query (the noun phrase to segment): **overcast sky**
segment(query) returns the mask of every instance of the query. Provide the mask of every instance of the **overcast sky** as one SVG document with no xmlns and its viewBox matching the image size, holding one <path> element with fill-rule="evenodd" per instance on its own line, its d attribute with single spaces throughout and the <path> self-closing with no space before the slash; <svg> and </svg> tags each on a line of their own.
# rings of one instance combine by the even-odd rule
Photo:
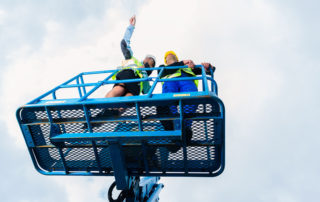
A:
<svg viewBox="0 0 320 202">
<path fill-rule="evenodd" d="M 169 202 L 184 201 L 241 202 L 261 201 L 266 202 L 314 202 L 319 200 L 320 164 L 319 160 L 320 128 L 318 121 L 320 112 L 320 69 L 319 65 L 320 29 L 319 1 L 313 0 L 300 1 L 294 0 L 176 0 L 141 0 L 137 1 L 121 0 L 97 1 L 56 0 L 38 1 L 0 0 L 0 112 L 0 127 L 1 131 L 0 152 L 0 202 L 48 202 L 55 201 L 68 202 L 107 201 L 107 189 L 114 179 L 110 177 L 62 177 L 42 176 L 34 169 L 15 117 L 15 109 L 77 74 L 84 71 L 111 69 L 119 65 L 122 58 L 119 44 L 131 15 L 136 14 L 137 18 L 136 28 L 132 40 L 132 47 L 137 58 L 142 58 L 149 53 L 156 55 L 158 65 L 163 64 L 163 55 L 168 50 L 175 50 L 180 59 L 192 59 L 197 63 L 208 61 L 214 64 L 217 68 L 215 76 L 219 86 L 219 97 L 224 101 L 226 109 L 226 169 L 221 176 L 214 178 L 161 178 L 165 186 L 160 195 L 161 201 Z"/>
</svg>

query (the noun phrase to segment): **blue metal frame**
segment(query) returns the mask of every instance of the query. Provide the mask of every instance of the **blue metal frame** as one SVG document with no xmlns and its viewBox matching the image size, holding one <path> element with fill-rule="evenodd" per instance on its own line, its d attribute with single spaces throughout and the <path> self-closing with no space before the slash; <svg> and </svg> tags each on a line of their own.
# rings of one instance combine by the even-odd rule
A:
<svg viewBox="0 0 320 202">
<path fill-rule="evenodd" d="M 167 67 L 147 68 L 144 69 L 148 70 L 160 70 L 159 76 L 155 77 L 151 77 L 139 79 L 117 80 L 110 80 L 114 74 L 118 73 L 118 70 L 109 70 L 101 71 L 85 72 L 81 73 L 53 89 L 26 104 L 29 105 L 45 103 L 49 105 L 52 104 L 58 104 L 62 103 L 57 100 L 65 100 L 65 98 L 58 98 L 56 95 L 58 91 L 64 88 L 73 88 L 77 90 L 79 95 L 79 99 L 75 100 L 71 100 L 73 104 L 77 103 L 81 103 L 85 101 L 100 101 L 95 99 L 87 99 L 93 93 L 100 87 L 107 84 L 126 83 L 138 82 L 147 81 L 152 81 L 154 82 L 148 94 L 143 96 L 150 98 L 158 94 L 153 93 L 156 86 L 159 82 L 171 81 L 192 80 L 202 80 L 203 87 L 202 91 L 195 93 L 189 95 L 199 95 L 199 92 L 202 92 L 207 95 L 211 93 L 217 95 L 217 85 L 213 77 L 213 71 L 210 76 L 205 75 L 205 70 L 202 65 L 198 65 L 194 68 L 201 68 L 203 72 L 201 76 L 191 77 L 183 77 L 164 79 L 159 79 L 164 69 L 173 69 L 182 68 L 185 66 L 173 67 Z M 93 75 L 96 74 L 107 74 L 106 78 L 102 81 L 100 81 L 93 83 L 84 83 L 84 79 L 83 76 L 88 75 Z M 211 89 L 209 91 L 208 80 L 212 82 Z M 94 87 L 87 93 L 86 87 Z M 52 94 L 53 99 L 45 99 L 51 94 Z M 162 94 L 162 96 L 171 97 L 169 94 L 167 95 Z M 76 84 L 69 84 L 73 82 L 76 82 Z M 116 97 L 112 100 L 115 101 Z M 123 101 L 120 98 L 119 101 Z M 53 102 L 56 100 L 58 102 Z"/>
<path fill-rule="evenodd" d="M 132 182 L 131 176 L 185 176 L 192 177 L 205 176 L 212 177 L 220 175 L 224 171 L 225 159 L 225 110 L 223 102 L 218 98 L 218 89 L 211 69 L 210 76 L 205 74 L 205 70 L 202 65 L 198 65 L 194 68 L 202 68 L 202 75 L 194 77 L 182 77 L 166 79 L 160 79 L 163 69 L 176 69 L 180 67 L 145 68 L 149 70 L 160 70 L 159 76 L 140 79 L 119 80 L 110 80 L 119 70 L 112 70 L 88 72 L 81 73 L 28 103 L 17 110 L 16 115 L 34 165 L 37 171 L 46 175 L 64 175 L 115 176 L 117 183 L 117 188 L 123 190 L 129 189 Z M 92 94 L 102 86 L 118 83 L 129 83 L 139 81 L 153 81 L 150 91 L 145 95 L 126 97 L 104 98 L 90 98 Z M 158 83 L 176 80 L 202 80 L 202 89 L 197 92 L 192 92 L 157 94 L 153 92 Z M 96 118 L 92 115 L 92 110 L 106 108 L 128 107 L 135 108 L 136 115 L 128 116 Z M 204 139 L 187 143 L 184 124 L 186 120 L 191 120 L 199 123 L 203 123 Z M 141 148 L 143 160 L 142 172 L 129 169 L 126 159 L 125 148 Z M 179 109 L 180 114 L 150 115 L 143 117 L 140 108 L 155 106 L 167 106 L 176 104 Z M 189 105 L 200 105 L 211 105 L 213 112 L 206 113 L 204 108 L 202 114 L 192 115 L 184 113 L 184 106 Z M 159 148 L 161 163 L 161 170 L 154 171 L 150 162 L 149 150 Z M 77 157 L 77 149 L 87 149 L 91 154 L 91 162 L 83 161 L 83 168 L 70 154 Z M 97 132 L 94 128 L 94 124 L 119 123 L 112 132 Z M 205 152 L 207 159 L 198 159 L 192 160 L 189 149 L 206 147 Z M 182 160 L 169 160 L 171 153 L 165 148 L 181 145 Z M 57 92 L 65 88 L 71 88 L 79 96 L 71 98 L 57 97 Z M 104 80 L 86 84 L 84 76 L 105 74 Z M 69 132 L 71 124 L 86 124 L 87 128 L 84 132 Z M 174 130 L 157 130 L 164 127 L 161 121 L 168 121 L 172 121 L 176 126 Z M 210 140 L 208 135 L 210 128 L 214 127 L 214 139 Z M 161 190 L 164 185 L 154 185 L 153 194 Z M 105 161 L 112 161 L 112 170 L 106 170 Z M 156 127 L 155 131 L 145 130 L 145 127 Z M 193 168 L 189 166 L 199 164 L 205 167 Z M 80 111 L 82 116 L 73 115 L 74 111 Z M 50 134 L 46 136 L 42 133 L 49 130 Z M 152 178 L 152 182 L 158 181 L 158 178 Z M 184 165 L 180 168 L 176 168 L 177 164 Z M 212 170 L 202 170 L 210 166 Z M 126 131 L 122 131 L 122 127 L 127 127 Z M 42 161 L 55 162 L 50 164 Z M 65 113 L 70 113 L 67 119 Z M 214 157 L 211 155 L 214 148 Z M 51 168 L 51 164 L 57 166 Z M 209 87 L 208 81 L 212 82 Z M 69 166 L 74 164 L 78 166 Z"/>
</svg>

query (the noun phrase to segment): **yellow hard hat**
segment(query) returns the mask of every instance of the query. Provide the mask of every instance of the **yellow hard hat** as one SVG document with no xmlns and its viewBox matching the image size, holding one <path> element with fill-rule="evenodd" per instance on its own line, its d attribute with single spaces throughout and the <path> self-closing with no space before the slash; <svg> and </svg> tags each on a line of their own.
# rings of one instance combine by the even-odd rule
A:
<svg viewBox="0 0 320 202">
<path fill-rule="evenodd" d="M 177 59 L 179 61 L 177 56 L 175 52 L 173 51 L 168 51 L 165 53 L 164 60 L 165 65 L 167 65 L 166 58 L 167 56 L 171 54 L 175 56 Z"/>
</svg>

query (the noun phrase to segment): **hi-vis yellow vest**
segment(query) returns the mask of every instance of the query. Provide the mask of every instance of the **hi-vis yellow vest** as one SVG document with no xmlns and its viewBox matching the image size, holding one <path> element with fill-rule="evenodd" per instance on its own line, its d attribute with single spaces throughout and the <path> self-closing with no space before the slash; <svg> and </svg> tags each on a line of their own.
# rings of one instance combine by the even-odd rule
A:
<svg viewBox="0 0 320 202">
<path fill-rule="evenodd" d="M 195 74 L 194 73 L 191 68 L 187 67 L 188 68 L 181 68 L 179 69 L 174 73 L 170 75 L 168 75 L 162 78 L 173 78 L 180 77 L 182 73 L 181 70 L 193 76 L 194 77 L 197 75 Z M 194 80 L 195 85 L 198 87 L 198 80 Z"/>
<path fill-rule="evenodd" d="M 126 69 L 132 69 L 134 71 L 135 75 L 140 76 L 138 77 L 143 78 L 143 76 L 138 68 L 140 68 L 142 66 L 141 62 L 134 57 L 133 57 L 130 59 L 122 61 L 122 65 L 119 68 L 119 72 L 120 72 Z M 143 89 L 143 82 L 140 82 L 140 94 L 142 93 Z M 116 80 L 116 74 L 114 74 L 112 78 L 114 80 Z"/>
</svg>

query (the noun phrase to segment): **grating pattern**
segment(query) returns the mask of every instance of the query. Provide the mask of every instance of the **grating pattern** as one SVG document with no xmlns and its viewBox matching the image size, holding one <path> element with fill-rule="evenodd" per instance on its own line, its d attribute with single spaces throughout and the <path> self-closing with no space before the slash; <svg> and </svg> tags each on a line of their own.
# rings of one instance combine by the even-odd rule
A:
<svg viewBox="0 0 320 202">
<path fill-rule="evenodd" d="M 140 107 L 140 110 L 141 116 L 155 115 L 157 114 L 157 110 L 156 106 L 147 106 L 143 107 Z"/>
<path fill-rule="evenodd" d="M 96 161 L 93 150 L 92 148 L 76 148 L 70 149 L 64 148 L 63 151 L 64 154 L 68 153 L 67 154 L 65 157 L 66 162 L 67 166 L 68 167 L 72 169 L 73 168 L 86 168 L 97 167 Z"/>
<path fill-rule="evenodd" d="M 41 168 L 45 170 L 51 171 L 54 170 L 60 170 L 58 171 L 64 170 L 62 162 L 60 159 L 59 152 L 57 148 L 50 148 L 48 149 L 44 148 L 38 149 L 39 148 L 35 149 L 36 156 Z"/>
<path fill-rule="evenodd" d="M 50 125 L 48 124 L 42 124 L 40 125 L 32 125 L 29 127 L 31 134 L 32 132 L 33 138 L 33 139 L 36 145 L 47 145 L 51 144 L 50 141 L 49 137 L 50 129 Z"/>
<path fill-rule="evenodd" d="M 221 163 L 221 157 L 216 155 L 219 154 L 221 145 L 217 144 L 216 139 L 221 139 L 221 134 L 216 134 L 216 121 L 213 116 L 220 113 L 218 104 L 199 99 L 198 101 L 189 103 L 185 102 L 182 108 L 184 117 L 183 130 L 191 129 L 192 133 L 191 141 L 183 142 L 174 142 L 164 139 L 150 140 L 146 141 L 143 148 L 141 142 L 133 141 L 129 141 L 123 142 L 123 150 L 126 166 L 131 173 L 139 173 L 139 175 L 160 175 L 165 176 L 171 173 L 185 175 L 193 172 L 208 173 L 217 170 Z M 98 141 L 94 142 L 97 148 L 96 155 L 90 141 L 65 142 L 62 148 L 62 156 L 59 152 L 59 148 L 51 143 L 50 138 L 50 124 L 47 112 L 44 107 L 38 107 L 36 108 L 28 108 L 21 111 L 21 123 L 28 125 L 29 130 L 33 141 L 36 147 L 31 147 L 40 168 L 46 171 L 64 171 L 66 170 L 76 172 L 99 172 L 101 169 L 104 175 L 112 175 L 112 163 L 107 141 Z M 87 107 L 90 121 L 93 127 L 92 133 L 111 132 L 132 132 L 139 131 L 139 126 L 137 110 L 134 104 L 124 106 L 122 111 L 120 117 L 102 117 L 99 115 L 105 109 L 114 109 L 119 110 L 113 105 L 101 104 Z M 173 118 L 179 121 L 180 113 L 178 101 L 169 101 L 160 105 L 152 103 L 146 103 L 142 106 L 139 106 L 142 128 L 143 131 L 166 131 L 175 130 Z M 85 114 L 81 106 L 70 108 L 56 106 L 49 110 L 53 123 L 57 124 L 61 134 L 64 133 L 88 133 Z M 196 145 L 197 142 L 208 144 L 206 145 Z M 47 148 L 43 147 L 40 148 L 36 146 L 51 146 Z M 203 118 L 196 117 L 207 116 Z"/>
<path fill-rule="evenodd" d="M 208 141 L 212 142 L 213 141 L 214 133 L 214 120 L 212 119 L 208 119 L 210 120 L 200 121 L 193 121 L 192 125 L 192 129 L 193 133 L 192 140 L 203 141 Z M 207 133 L 205 132 L 207 129 Z"/>
<path fill-rule="evenodd" d="M 22 109 L 20 112 L 21 118 L 19 119 L 21 119 L 23 123 L 31 123 L 42 120 L 48 120 L 48 117 L 46 111 L 40 111 L 36 109 L 33 111 L 28 111 L 31 109 Z"/>
<path fill-rule="evenodd" d="M 84 118 L 84 113 L 82 109 L 75 109 L 71 110 L 52 110 L 50 111 L 51 115 L 54 120 L 56 119 L 67 118 L 65 119 L 70 118 Z"/>
<path fill-rule="evenodd" d="M 151 120 L 153 121 L 144 121 L 142 122 L 143 130 L 144 131 L 164 131 L 164 127 L 162 125 L 160 121 L 155 121 Z"/>
<path fill-rule="evenodd" d="M 112 164 L 110 156 L 110 152 L 108 148 L 98 148 L 99 158 L 101 165 L 104 168 L 110 169 L 112 168 Z"/>
</svg>

